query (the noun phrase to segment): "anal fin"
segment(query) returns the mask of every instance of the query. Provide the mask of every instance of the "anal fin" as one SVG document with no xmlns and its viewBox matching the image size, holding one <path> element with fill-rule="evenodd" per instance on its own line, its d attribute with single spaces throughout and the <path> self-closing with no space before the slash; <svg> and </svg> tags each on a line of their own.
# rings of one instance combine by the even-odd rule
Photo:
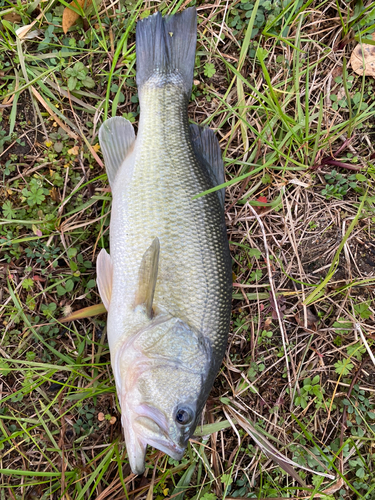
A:
<svg viewBox="0 0 375 500">
<path fill-rule="evenodd" d="M 191 138 L 194 151 L 203 168 L 206 168 L 213 184 L 215 186 L 222 184 L 225 182 L 223 161 L 219 143 L 214 133 L 211 129 L 201 127 L 195 124 L 191 124 L 190 127 Z M 224 207 L 225 191 L 225 187 L 216 192 L 222 207 Z"/>
<path fill-rule="evenodd" d="M 135 301 L 135 308 L 139 305 L 144 305 L 148 317 L 152 318 L 152 307 L 158 272 L 160 245 L 159 239 L 156 237 L 150 246 L 143 255 L 139 271 L 138 289 L 137 289 Z"/>
<path fill-rule="evenodd" d="M 97 284 L 99 291 L 100 296 L 105 307 L 108 311 L 111 299 L 112 290 L 113 270 L 112 262 L 110 256 L 103 248 L 98 255 L 96 267 L 97 267 Z"/>
<path fill-rule="evenodd" d="M 103 153 L 108 179 L 112 188 L 117 173 L 129 153 L 133 148 L 135 141 L 135 135 L 133 126 L 129 121 L 121 117 L 113 117 L 104 122 L 99 131 L 99 140 L 101 149 Z"/>
</svg>

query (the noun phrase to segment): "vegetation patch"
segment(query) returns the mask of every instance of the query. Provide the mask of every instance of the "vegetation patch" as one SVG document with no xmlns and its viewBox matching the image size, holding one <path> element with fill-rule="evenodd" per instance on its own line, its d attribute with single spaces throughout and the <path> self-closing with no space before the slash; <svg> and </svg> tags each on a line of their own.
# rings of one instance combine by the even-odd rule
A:
<svg viewBox="0 0 375 500">
<path fill-rule="evenodd" d="M 170 2 L 136 1 L 77 3 L 74 24 L 62 26 L 66 1 L 14 2 L 0 0 L 0 447 L 0 498 L 16 500 L 153 498 L 162 499 L 286 498 L 375 499 L 375 464 L 372 448 L 375 436 L 375 325 L 374 292 L 375 250 L 374 79 L 351 65 L 352 50 L 371 42 L 375 26 L 375 4 L 303 1 Z M 198 46 L 189 116 L 193 122 L 213 127 L 222 147 L 226 171 L 226 219 L 233 263 L 233 311 L 229 343 L 223 366 L 207 403 L 202 427 L 198 427 L 180 463 L 153 449 L 148 450 L 144 477 L 131 475 L 121 428 L 121 420 L 107 344 L 105 314 L 64 321 L 72 312 L 99 304 L 95 267 L 98 251 L 109 246 L 108 234 L 111 194 L 98 141 L 98 128 L 107 117 L 124 116 L 138 128 L 139 106 L 135 75 L 135 21 L 159 10 L 168 15 L 193 4 L 198 7 Z M 306 487 L 286 473 L 284 459 L 293 460 Z M 268 447 L 280 455 L 275 463 L 263 451 Z"/>
</svg>

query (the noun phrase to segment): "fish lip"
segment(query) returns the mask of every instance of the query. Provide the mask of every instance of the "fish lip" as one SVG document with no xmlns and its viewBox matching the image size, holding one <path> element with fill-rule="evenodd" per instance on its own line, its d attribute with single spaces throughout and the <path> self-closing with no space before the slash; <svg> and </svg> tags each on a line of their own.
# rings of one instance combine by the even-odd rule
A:
<svg viewBox="0 0 375 500">
<path fill-rule="evenodd" d="M 133 429 L 131 423 L 129 426 L 128 422 L 122 422 L 127 424 L 123 425 L 125 437 L 125 440 L 128 458 L 131 469 L 134 474 L 139 475 L 143 474 L 145 470 L 145 460 L 147 447 L 147 443 L 135 433 Z"/>
<path fill-rule="evenodd" d="M 128 453 L 128 456 L 129 462 L 131 469 L 131 471 L 136 475 L 142 475 L 145 471 L 145 457 L 138 456 L 133 458 L 131 458 Z"/>
<path fill-rule="evenodd" d="M 169 440 L 164 441 L 156 439 L 148 439 L 148 444 L 153 447 L 163 452 L 175 460 L 180 461 L 185 453 L 186 447 L 183 448 Z"/>
<path fill-rule="evenodd" d="M 180 460 L 185 453 L 186 445 L 182 446 L 176 443 L 169 437 L 167 420 L 163 413 L 155 408 L 149 407 L 147 405 L 141 405 L 143 411 L 145 406 L 150 411 L 151 416 L 142 411 L 137 416 L 134 421 L 135 426 L 134 427 L 139 429 L 139 433 L 147 444 L 165 453 L 176 460 Z M 151 428 L 156 424 L 160 433 L 160 438 Z M 148 428 L 147 423 L 151 424 L 150 428 Z"/>
<path fill-rule="evenodd" d="M 175 443 L 169 436 L 167 419 L 163 412 L 147 404 L 141 404 L 133 409 L 128 408 L 124 400 L 125 405 L 122 409 L 122 425 L 124 430 L 128 459 L 132 472 L 139 475 L 144 473 L 147 444 L 163 452 L 178 461 L 183 457 L 186 447 Z"/>
</svg>

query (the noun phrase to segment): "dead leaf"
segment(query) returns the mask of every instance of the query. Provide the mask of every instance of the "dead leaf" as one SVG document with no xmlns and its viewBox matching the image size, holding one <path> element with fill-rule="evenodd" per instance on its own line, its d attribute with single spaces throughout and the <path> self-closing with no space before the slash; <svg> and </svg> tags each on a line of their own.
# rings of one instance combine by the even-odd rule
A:
<svg viewBox="0 0 375 500">
<path fill-rule="evenodd" d="M 33 233 L 37 236 L 41 237 L 42 236 L 42 232 L 37 226 L 33 224 L 32 227 Z"/>
<path fill-rule="evenodd" d="M 70 137 L 76 140 L 78 139 L 78 137 L 75 133 L 71 131 L 69 127 L 62 122 L 55 114 L 52 110 L 51 108 L 38 91 L 32 86 L 30 88 L 32 92 L 46 110 L 52 117 L 60 126 L 63 130 L 65 130 Z"/>
<path fill-rule="evenodd" d="M 10 13 L 4 15 L 3 18 L 5 20 L 12 23 L 19 23 L 22 19 L 22 18 L 18 13 L 14 12 L 10 12 Z"/>
<path fill-rule="evenodd" d="M 372 45 L 363 43 L 356 46 L 351 55 L 350 61 L 353 71 L 357 74 L 361 76 L 371 76 L 375 77 L 375 45 Z M 375 33 L 372 34 L 372 39 L 375 40 Z"/>
<path fill-rule="evenodd" d="M 344 99 L 346 96 L 346 92 L 344 87 L 340 87 L 339 91 L 337 93 L 337 99 L 338 101 Z"/>
<path fill-rule="evenodd" d="M 5 97 L 4 101 L 3 99 L 3 103 L 1 106 L 1 107 L 6 106 L 12 103 L 16 94 L 16 92 L 19 86 L 19 79 L 18 72 L 16 72 L 16 86 L 14 91 L 11 96 Z"/>
<path fill-rule="evenodd" d="M 57 203 L 59 203 L 61 200 L 59 192 L 54 186 L 50 191 L 50 195 L 53 201 Z"/>
<path fill-rule="evenodd" d="M 31 27 L 33 27 L 36 22 L 35 20 L 34 22 L 28 25 L 21 26 L 21 27 L 16 30 L 16 34 L 21 40 L 24 39 L 31 39 L 35 38 L 41 34 L 42 30 L 38 29 L 31 31 L 30 32 Z"/>
<path fill-rule="evenodd" d="M 264 323 L 263 330 L 268 332 L 269 331 L 270 331 L 272 324 L 272 318 L 266 318 L 265 322 Z"/>
<path fill-rule="evenodd" d="M 343 75 L 343 67 L 341 66 L 337 66 L 332 70 L 331 75 L 332 73 L 332 78 L 335 78 Z"/>
<path fill-rule="evenodd" d="M 341 488 L 344 484 L 344 482 L 343 478 L 340 477 L 338 481 L 330 487 L 323 491 L 325 495 L 331 495 L 337 491 L 341 489 Z"/>
<path fill-rule="evenodd" d="M 65 34 L 68 32 L 69 28 L 73 26 L 81 16 L 73 10 L 68 7 L 66 7 L 63 12 L 62 24 L 63 30 Z M 74 8 L 78 9 L 78 4 L 82 9 L 86 9 L 92 4 L 92 0 L 74 0 L 69 4 Z"/>
<path fill-rule="evenodd" d="M 272 294 L 271 292 L 270 294 L 270 305 L 272 313 L 272 319 L 276 320 L 277 319 L 278 319 L 277 309 L 278 309 L 281 316 L 283 319 L 285 309 L 286 309 L 285 301 L 285 297 L 283 295 L 279 295 L 276 300 L 277 304 L 276 303 Z"/>
<path fill-rule="evenodd" d="M 75 156 L 78 155 L 79 150 L 79 146 L 75 145 L 77 146 L 75 146 L 68 150 L 68 153 Z"/>
<path fill-rule="evenodd" d="M 31 278 L 35 281 L 44 282 L 46 281 L 46 279 L 37 275 L 35 275 Z"/>
<path fill-rule="evenodd" d="M 318 323 L 318 318 L 313 312 L 310 307 L 306 307 L 306 317 L 307 327 L 316 331 L 317 321 Z M 304 313 L 303 309 L 301 309 L 295 314 L 295 318 L 299 326 L 304 327 L 305 324 Z"/>
<path fill-rule="evenodd" d="M 306 188 L 309 188 L 311 185 L 311 183 L 307 183 L 303 182 L 300 180 L 296 178 L 294 178 L 288 181 L 289 184 L 292 184 Z"/>
</svg>

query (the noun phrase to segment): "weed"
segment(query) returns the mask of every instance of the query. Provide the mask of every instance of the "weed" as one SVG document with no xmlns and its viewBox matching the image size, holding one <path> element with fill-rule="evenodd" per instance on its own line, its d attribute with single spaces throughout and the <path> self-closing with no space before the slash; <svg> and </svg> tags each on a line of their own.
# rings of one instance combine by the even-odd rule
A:
<svg viewBox="0 0 375 500">
<path fill-rule="evenodd" d="M 260 334 L 258 338 L 258 344 L 265 345 L 269 344 L 270 346 L 271 344 L 271 340 L 273 336 L 273 332 L 271 331 L 263 330 Z"/>
<path fill-rule="evenodd" d="M 355 384 L 350 398 L 344 398 L 342 401 L 342 405 L 346 406 L 348 415 L 348 420 L 347 424 L 351 427 L 355 425 L 361 426 L 365 422 L 370 425 L 371 430 L 375 432 L 375 406 L 366 395 L 365 391 L 359 388 L 358 384 Z M 358 429 L 353 429 L 357 435 L 357 433 L 364 435 L 363 431 L 358 426 Z"/>
<path fill-rule="evenodd" d="M 253 271 L 250 273 L 250 277 L 248 281 L 251 283 L 251 282 L 255 282 L 260 280 L 263 276 L 263 273 L 261 269 L 256 269 L 258 270 Z"/>
<path fill-rule="evenodd" d="M 22 193 L 29 206 L 32 207 L 36 205 L 41 205 L 45 199 L 45 195 L 49 194 L 48 190 L 42 187 L 43 183 L 37 179 L 31 179 L 28 188 L 23 188 Z"/>
<path fill-rule="evenodd" d="M 359 2 L 355 5 L 353 14 L 350 20 L 349 26 L 356 32 L 360 31 L 362 28 L 362 32 L 367 32 L 371 33 L 374 29 L 375 13 L 375 7 L 370 4 L 364 6 L 363 2 Z"/>
<path fill-rule="evenodd" d="M 357 314 L 363 319 L 365 320 L 370 318 L 372 314 L 372 313 L 370 309 L 370 304 L 366 302 L 361 302 L 363 303 L 356 304 L 354 305 L 354 309 Z"/>
<path fill-rule="evenodd" d="M 57 294 L 60 296 L 62 296 L 72 291 L 74 287 L 74 283 L 73 280 L 69 279 L 63 284 L 59 285 L 57 285 L 56 290 Z"/>
<path fill-rule="evenodd" d="M 8 136 L 6 132 L 4 129 L 0 128 L 0 152 L 1 154 L 4 150 L 5 144 L 11 140 L 11 136 L 9 134 Z"/>
<path fill-rule="evenodd" d="M 341 376 L 344 376 L 349 374 L 352 370 L 354 366 L 353 363 L 350 362 L 346 359 L 342 360 L 339 360 L 334 364 L 336 373 Z"/>
<path fill-rule="evenodd" d="M 251 36 L 253 39 L 267 24 L 271 33 L 280 33 L 284 27 L 286 33 L 289 27 L 282 26 L 287 18 L 286 10 L 290 3 L 288 0 L 268 0 L 260 3 L 257 11 Z M 255 2 L 248 0 L 242 0 L 230 9 L 229 25 L 233 30 L 233 34 L 236 35 L 240 31 L 246 27 L 253 12 Z M 295 9 L 298 10 L 302 5 L 302 0 L 300 0 L 295 4 Z M 250 57 L 254 57 L 255 52 L 250 54 Z M 285 17 L 282 15 L 285 11 Z"/>
<path fill-rule="evenodd" d="M 4 360 L 0 360 L 0 372 L 1 376 L 6 377 L 11 371 L 10 365 Z"/>
<path fill-rule="evenodd" d="M 75 63 L 73 67 L 67 68 L 64 73 L 67 79 L 67 83 L 69 91 L 79 90 L 83 87 L 88 88 L 94 88 L 95 84 L 94 80 L 88 74 L 89 68 L 85 67 L 83 63 L 79 61 Z"/>
<path fill-rule="evenodd" d="M 56 303 L 53 302 L 46 305 L 47 304 L 42 304 L 41 307 L 41 312 L 47 317 L 45 318 L 51 319 L 53 318 L 57 307 Z"/>
<path fill-rule="evenodd" d="M 2 205 L 2 209 L 4 218 L 11 219 L 16 217 L 16 210 L 14 210 L 13 204 L 12 202 L 8 200 Z"/>
<path fill-rule="evenodd" d="M 80 434 L 88 435 L 98 429 L 98 425 L 95 421 L 96 409 L 87 405 L 82 406 L 78 407 L 78 411 L 79 417 L 73 425 L 73 427 L 77 435 L 82 435 Z"/>
<path fill-rule="evenodd" d="M 350 98 L 350 104 L 351 108 L 354 112 L 358 112 L 364 110 L 368 108 L 367 99 L 368 95 L 362 95 L 361 91 L 356 91 Z M 348 98 L 345 94 L 340 94 L 340 90 L 338 94 L 331 94 L 330 98 L 332 102 L 332 108 L 336 111 L 340 108 L 346 111 L 349 109 Z M 346 72 L 345 83 L 347 88 L 350 89 L 355 83 L 355 76 L 349 76 Z M 343 83 L 343 76 L 335 77 L 335 82 L 340 85 L 344 84 Z"/>
<path fill-rule="evenodd" d="M 347 177 L 342 174 L 338 173 L 336 170 L 332 170 L 330 173 L 325 175 L 327 183 L 325 187 L 320 193 L 328 199 L 333 197 L 341 199 L 345 196 L 350 188 L 354 189 L 357 187 L 356 180 L 356 175 L 354 174 Z"/>
<path fill-rule="evenodd" d="M 61 251 L 61 250 L 58 246 L 54 247 L 47 246 L 43 241 L 31 241 L 25 251 L 26 256 L 37 264 L 38 264 L 44 267 L 48 265 L 51 260 L 52 262 L 52 267 L 57 267 L 58 263 L 56 260 L 56 258 Z"/>
<path fill-rule="evenodd" d="M 49 136 L 54 142 L 53 147 L 54 145 L 54 149 L 57 153 L 61 153 L 63 151 L 64 143 L 69 140 L 69 136 L 62 127 L 59 127 L 57 131 L 58 132 L 52 132 Z M 56 171 L 52 174 L 54 186 L 55 185 L 60 187 L 62 184 L 62 179 L 56 177 L 59 175 Z M 47 142 L 47 146 L 51 145 Z"/>
<path fill-rule="evenodd" d="M 321 387 L 320 382 L 320 378 L 317 374 L 313 379 L 307 378 L 303 381 L 303 385 L 300 390 L 300 394 L 295 396 L 295 400 L 294 401 L 296 405 L 300 405 L 304 409 L 306 408 L 311 397 L 315 398 L 318 406 L 323 400 L 323 396 L 325 392 L 324 388 Z"/>
<path fill-rule="evenodd" d="M 215 67 L 213 63 L 206 63 L 204 66 L 204 75 L 209 78 L 213 76 L 216 72 L 216 71 Z"/>
<path fill-rule="evenodd" d="M 22 283 L 22 287 L 28 291 L 32 289 L 34 285 L 34 281 L 32 279 L 28 278 L 25 278 Z"/>
<path fill-rule="evenodd" d="M 124 118 L 131 122 L 132 123 L 136 122 L 135 121 L 135 118 L 134 113 L 130 112 L 131 113 L 124 113 L 122 114 L 123 118 Z"/>
</svg>

